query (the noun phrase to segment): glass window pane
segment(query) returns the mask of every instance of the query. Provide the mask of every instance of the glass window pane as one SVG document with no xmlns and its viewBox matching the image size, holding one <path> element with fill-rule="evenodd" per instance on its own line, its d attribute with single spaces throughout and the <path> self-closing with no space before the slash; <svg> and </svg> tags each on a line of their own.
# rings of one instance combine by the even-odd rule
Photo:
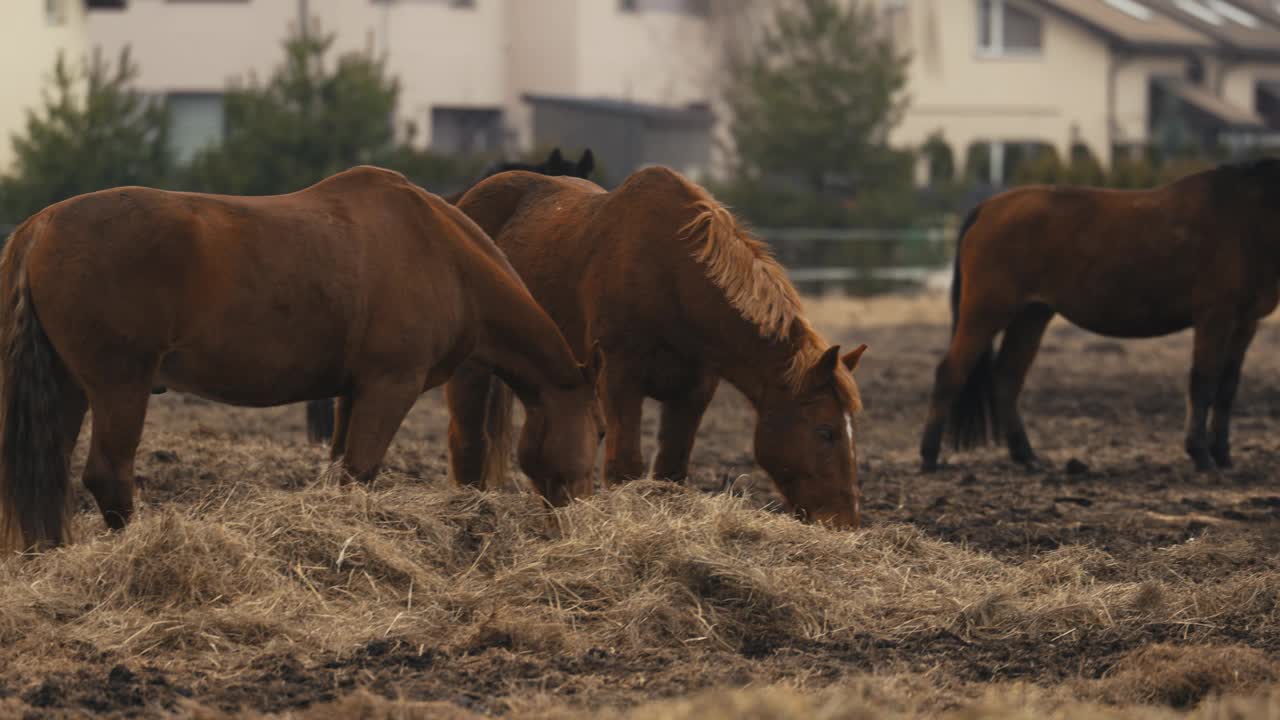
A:
<svg viewBox="0 0 1280 720">
<path fill-rule="evenodd" d="M 992 46 L 992 31 L 993 11 L 992 6 L 993 0 L 978 0 L 978 44 L 980 49 L 990 49 Z"/>
<path fill-rule="evenodd" d="M 167 101 L 170 124 L 168 142 L 170 150 L 178 164 L 186 164 L 200 150 L 221 142 L 224 131 L 224 109 L 221 94 L 170 94 Z"/>
<path fill-rule="evenodd" d="M 1039 50 L 1041 46 L 1041 23 L 1039 17 L 1010 4 L 1006 4 L 1003 27 L 1004 31 L 1003 45 L 1006 50 Z"/>
</svg>

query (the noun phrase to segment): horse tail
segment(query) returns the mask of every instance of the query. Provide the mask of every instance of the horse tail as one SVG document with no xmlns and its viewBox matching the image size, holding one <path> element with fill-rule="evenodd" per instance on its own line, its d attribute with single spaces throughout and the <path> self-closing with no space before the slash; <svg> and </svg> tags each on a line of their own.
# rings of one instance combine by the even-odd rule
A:
<svg viewBox="0 0 1280 720">
<path fill-rule="evenodd" d="M 1000 431 L 1000 422 L 996 412 L 994 362 L 994 349 L 990 343 L 982 351 L 953 404 L 947 426 L 956 450 L 971 448 L 988 443 L 992 435 L 998 435 Z M 950 298 L 952 321 L 952 341 L 954 342 L 959 320 L 961 295 L 963 280 L 961 266 L 963 239 L 978 219 L 982 205 L 977 205 L 967 214 L 957 237 Z"/>
<path fill-rule="evenodd" d="M 71 380 L 64 365 L 48 338 L 33 305 L 24 259 L 36 236 L 31 219 L 12 234 L 0 262 L 0 398 L 0 547 L 23 550 L 62 544 L 69 541 L 70 483 L 67 450 L 63 433 L 63 397 Z"/>
<path fill-rule="evenodd" d="M 318 444 L 331 442 L 334 434 L 335 412 L 335 404 L 332 397 L 307 402 L 306 407 L 307 435 L 310 442 Z"/>
<path fill-rule="evenodd" d="M 495 375 L 490 375 L 486 400 L 484 431 L 486 454 L 482 471 L 483 487 L 492 490 L 511 484 L 510 472 L 511 468 L 513 394 L 510 388 Z"/>
</svg>

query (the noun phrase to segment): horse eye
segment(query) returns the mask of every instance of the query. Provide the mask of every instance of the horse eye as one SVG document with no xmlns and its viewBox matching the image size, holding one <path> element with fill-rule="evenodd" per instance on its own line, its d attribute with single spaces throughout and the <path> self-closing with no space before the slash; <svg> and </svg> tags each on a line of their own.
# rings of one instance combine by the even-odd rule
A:
<svg viewBox="0 0 1280 720">
<path fill-rule="evenodd" d="M 826 443 L 834 443 L 836 435 L 833 427 L 823 425 L 816 428 L 816 433 L 821 440 Z"/>
</svg>

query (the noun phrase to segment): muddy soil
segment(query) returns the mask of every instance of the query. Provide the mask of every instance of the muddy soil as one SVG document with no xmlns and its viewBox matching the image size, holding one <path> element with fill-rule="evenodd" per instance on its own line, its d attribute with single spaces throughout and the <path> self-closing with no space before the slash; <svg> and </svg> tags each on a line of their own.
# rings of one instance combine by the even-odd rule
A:
<svg viewBox="0 0 1280 720">
<path fill-rule="evenodd" d="M 858 428 L 866 523 L 911 523 L 930 535 L 1017 562 L 1062 546 L 1087 545 L 1105 550 L 1118 560 L 1108 571 L 1122 577 L 1138 559 L 1203 533 L 1245 537 L 1268 552 L 1231 559 L 1235 571 L 1274 563 L 1280 532 L 1280 322 L 1264 323 L 1250 353 L 1234 415 L 1234 470 L 1196 474 L 1181 448 L 1185 382 L 1191 350 L 1189 332 L 1153 340 L 1116 342 L 1055 322 L 1046 337 L 1021 403 L 1033 444 L 1045 464 L 1034 472 L 1011 464 L 1000 447 L 944 455 L 944 465 L 936 474 L 919 474 L 917 446 L 934 367 L 945 348 L 949 330 L 937 322 L 858 327 L 828 316 L 824 330 L 836 342 L 871 345 L 857 374 L 866 408 Z M 859 672 L 928 672 L 960 682 L 1024 679 L 1046 684 L 1100 676 L 1137 643 L 1178 640 L 1183 628 L 1154 626 L 1121 646 L 1080 636 L 1049 645 L 958 637 L 944 632 L 893 643 L 869 637 L 859 644 L 749 647 L 740 652 L 655 650 L 650 653 L 619 654 L 603 648 L 572 656 L 542 656 L 516 650 L 501 636 L 449 653 L 374 642 L 358 652 L 327 658 L 268 657 L 251 674 L 182 676 L 150 664 L 122 664 L 108 652 L 85 648 L 82 666 L 51 674 L 40 683 L 14 686 L 0 669 L 0 699 L 17 696 L 38 714 L 149 714 L 190 703 L 223 710 L 281 711 L 335 699 L 359 687 L 389 697 L 445 701 L 479 713 L 509 713 L 511 698 L 550 695 L 566 701 L 589 696 L 592 706 L 678 696 L 700 688 L 801 679 L 813 682 Z M 708 492 L 737 491 L 766 507 L 777 498 L 751 460 L 752 413 L 738 393 L 724 386 L 707 415 L 694 452 L 692 483 Z M 223 443 L 249 440 L 304 445 L 302 406 L 245 411 L 168 393 L 153 400 L 148 427 Z M 412 476 L 435 477 L 444 472 L 446 416 L 439 391 L 423 396 L 394 444 L 387 466 Z M 151 506 L 188 503 L 205 491 L 165 481 L 165 466 L 186 461 L 151 435 L 138 455 L 144 501 Z M 1250 635 L 1246 618 L 1199 639 L 1250 645 L 1280 659 L 1276 638 Z M 324 460 L 321 448 L 306 450 L 312 462 L 282 477 L 308 483 Z M 657 407 L 646 411 L 647 447 L 651 450 Z M 1207 566 L 1193 571 L 1213 574 L 1222 568 Z"/>
</svg>

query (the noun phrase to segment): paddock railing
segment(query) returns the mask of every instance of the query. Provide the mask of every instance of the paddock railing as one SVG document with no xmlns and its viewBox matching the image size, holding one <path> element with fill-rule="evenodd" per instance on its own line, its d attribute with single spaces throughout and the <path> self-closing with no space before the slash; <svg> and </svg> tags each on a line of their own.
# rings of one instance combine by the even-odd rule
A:
<svg viewBox="0 0 1280 720">
<path fill-rule="evenodd" d="M 842 293 L 852 295 L 868 295 L 919 288 L 948 271 L 954 251 L 954 233 L 947 227 L 917 229 L 870 229 L 768 228 L 756 230 L 756 234 L 770 245 L 779 261 L 787 268 L 792 281 L 801 292 L 808 294 Z M 0 223 L 0 247 L 16 226 Z"/>
<path fill-rule="evenodd" d="M 920 288 L 948 271 L 954 251 L 954 233 L 944 227 L 912 229 L 880 229 L 858 228 L 834 229 L 808 228 L 768 228 L 756 230 L 756 234 L 770 245 L 779 261 L 786 267 L 793 282 L 801 292 L 808 294 L 839 292 L 851 295 L 871 295 L 890 291 Z"/>
</svg>

